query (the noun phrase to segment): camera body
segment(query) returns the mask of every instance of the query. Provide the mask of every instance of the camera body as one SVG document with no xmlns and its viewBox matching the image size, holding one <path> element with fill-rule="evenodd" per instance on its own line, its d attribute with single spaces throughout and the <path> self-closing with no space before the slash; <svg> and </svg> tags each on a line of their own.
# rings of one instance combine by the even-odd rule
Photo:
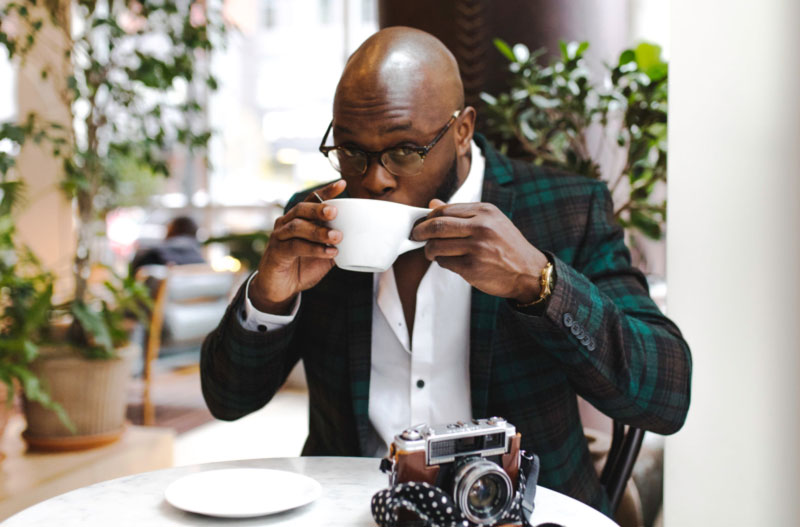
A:
<svg viewBox="0 0 800 527">
<path fill-rule="evenodd" d="M 487 419 L 474 419 L 469 422 L 459 422 L 434 426 L 422 425 L 405 430 L 396 436 L 390 448 L 388 463 L 391 467 L 390 486 L 407 482 L 425 482 L 438 487 L 452 496 L 456 505 L 469 521 L 479 524 L 491 524 L 499 520 L 512 504 L 519 480 L 521 438 L 514 426 L 501 417 L 494 417 Z"/>
</svg>

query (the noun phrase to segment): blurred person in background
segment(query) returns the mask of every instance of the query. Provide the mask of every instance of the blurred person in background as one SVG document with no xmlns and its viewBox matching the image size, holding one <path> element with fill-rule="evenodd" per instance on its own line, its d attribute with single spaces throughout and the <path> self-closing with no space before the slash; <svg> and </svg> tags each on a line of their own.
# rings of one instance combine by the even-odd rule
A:
<svg viewBox="0 0 800 527">
<path fill-rule="evenodd" d="M 204 263 L 206 261 L 201 252 L 200 244 L 197 238 L 198 225 L 193 219 L 187 216 L 179 216 L 170 221 L 167 228 L 165 239 L 157 245 L 140 249 L 136 252 L 130 266 L 130 274 L 134 276 L 140 267 L 148 265 L 178 265 Z"/>
</svg>

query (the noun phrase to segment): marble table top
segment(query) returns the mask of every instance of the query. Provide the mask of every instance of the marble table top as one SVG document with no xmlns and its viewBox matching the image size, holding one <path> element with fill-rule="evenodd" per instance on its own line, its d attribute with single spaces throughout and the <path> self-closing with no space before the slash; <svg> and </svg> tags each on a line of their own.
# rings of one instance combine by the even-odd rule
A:
<svg viewBox="0 0 800 527">
<path fill-rule="evenodd" d="M 84 527 L 113 525 L 117 527 L 211 525 L 306 527 L 313 525 L 323 525 L 331 527 L 375 527 L 370 511 L 370 502 L 373 494 L 388 485 L 387 477 L 378 468 L 379 460 L 372 458 L 300 457 L 245 460 L 197 465 L 149 472 L 107 481 L 72 491 L 42 502 L 18 513 L 2 523 L 3 527 L 40 527 L 56 525 L 60 527 Z M 170 505 L 164 498 L 165 489 L 176 479 L 192 473 L 227 468 L 265 468 L 290 471 L 307 475 L 318 481 L 323 489 L 322 496 L 308 505 L 286 512 L 250 519 L 220 519 L 185 512 Z M 552 522 L 569 527 L 614 527 L 615 523 L 597 511 L 573 499 L 543 487 L 537 487 L 533 525 Z"/>
</svg>

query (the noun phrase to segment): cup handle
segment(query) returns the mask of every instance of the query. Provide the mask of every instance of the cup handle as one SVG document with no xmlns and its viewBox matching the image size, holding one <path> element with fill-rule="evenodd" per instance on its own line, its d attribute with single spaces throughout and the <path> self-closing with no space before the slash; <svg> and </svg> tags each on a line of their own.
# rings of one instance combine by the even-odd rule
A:
<svg viewBox="0 0 800 527">
<path fill-rule="evenodd" d="M 419 248 L 425 245 L 426 241 L 416 241 L 409 239 L 405 239 L 401 244 L 399 250 L 398 255 L 402 254 L 411 250 Z"/>
<path fill-rule="evenodd" d="M 398 256 L 408 251 L 422 247 L 425 245 L 426 241 L 414 241 L 409 238 L 403 240 L 399 249 Z M 423 218 L 432 210 L 430 209 L 424 209 L 418 208 L 416 209 L 412 209 L 412 229 L 414 224 L 414 223 Z"/>
</svg>

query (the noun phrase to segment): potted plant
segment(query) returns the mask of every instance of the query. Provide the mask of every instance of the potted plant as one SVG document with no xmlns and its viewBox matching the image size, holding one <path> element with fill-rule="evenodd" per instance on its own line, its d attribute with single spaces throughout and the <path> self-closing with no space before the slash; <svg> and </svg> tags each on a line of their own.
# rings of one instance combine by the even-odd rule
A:
<svg viewBox="0 0 800 527">
<path fill-rule="evenodd" d="M 616 64 L 605 66 L 605 77 L 593 82 L 585 58 L 588 42 L 561 43 L 559 57 L 546 65 L 540 63 L 544 50 L 532 53 L 522 43 L 512 47 L 497 38 L 494 44 L 509 61 L 510 89 L 497 95 L 481 94 L 486 107 L 488 136 L 503 152 L 539 164 L 606 181 L 615 201 L 614 215 L 626 229 L 652 239 L 662 238 L 666 209 L 665 199 L 655 199 L 659 184 L 666 182 L 667 144 L 667 64 L 661 57 L 661 47 L 646 43 L 622 52 Z"/>
<path fill-rule="evenodd" d="M 25 435 L 30 444 L 51 448 L 77 448 L 110 441 L 119 436 L 124 418 L 126 381 L 130 373 L 129 358 L 135 351 L 129 346 L 126 313 L 143 314 L 141 308 L 148 290 L 130 278 L 123 278 L 98 265 L 97 241 L 103 234 L 105 216 L 119 203 L 121 186 L 139 174 L 168 175 L 168 154 L 179 146 L 192 152 L 204 149 L 209 138 L 201 102 L 203 95 L 217 86 L 208 70 L 208 56 L 222 28 L 203 1 L 180 3 L 118 0 L 57 2 L 26 0 L 1 4 L 0 11 L 0 42 L 12 58 L 24 61 L 45 24 L 57 29 L 68 46 L 67 58 L 71 66 L 62 95 L 63 103 L 73 110 L 75 127 L 64 127 L 31 114 L 16 123 L 4 123 L 0 129 L 0 137 L 18 148 L 31 140 L 49 148 L 49 153 L 62 161 L 61 188 L 74 205 L 77 246 L 74 257 L 74 296 L 48 308 L 41 350 L 31 369 L 50 389 L 51 396 L 62 404 L 75 427 L 77 437 L 48 411 L 29 397 L 25 406 L 28 425 Z M 0 153 L 0 169 L 5 181 L 24 181 L 27 175 L 15 166 L 14 149 Z M 44 83 L 60 69 L 45 64 L 39 73 Z M 87 391 L 97 386 L 109 390 L 100 394 Z M 106 278 L 89 280 L 99 270 Z M 102 412 L 110 418 L 101 422 Z"/>
<path fill-rule="evenodd" d="M 42 332 L 47 323 L 53 291 L 53 277 L 42 269 L 37 259 L 27 248 L 18 246 L 15 239 L 15 227 L 12 215 L 21 187 L 19 182 L 0 181 L 0 381 L 0 437 L 5 429 L 17 390 L 22 390 L 27 400 L 36 402 L 41 406 L 55 412 L 54 415 L 70 430 L 72 426 L 62 407 L 53 401 L 34 372 L 32 366 L 39 352 L 39 345 L 43 339 Z"/>
</svg>

